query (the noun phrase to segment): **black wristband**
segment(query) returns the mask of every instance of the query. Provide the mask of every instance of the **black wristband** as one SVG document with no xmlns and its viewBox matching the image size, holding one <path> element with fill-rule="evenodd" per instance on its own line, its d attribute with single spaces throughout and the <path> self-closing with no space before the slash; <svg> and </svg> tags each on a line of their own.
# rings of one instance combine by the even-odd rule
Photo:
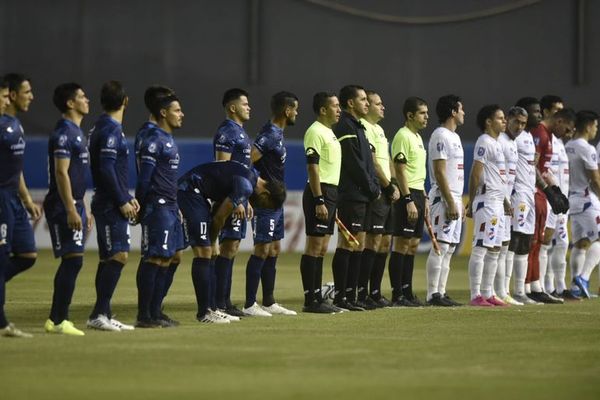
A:
<svg viewBox="0 0 600 400">
<path fill-rule="evenodd" d="M 391 183 L 387 186 L 383 188 L 383 192 L 388 196 L 392 196 L 394 192 L 394 185 L 390 182 Z"/>
<path fill-rule="evenodd" d="M 323 195 L 319 196 L 315 196 L 314 198 L 314 202 L 315 200 L 316 205 L 323 205 L 325 204 L 325 200 Z"/>
<path fill-rule="evenodd" d="M 405 205 L 411 202 L 413 202 L 413 200 L 410 193 L 409 193 L 405 195 L 401 198 L 402 201 Z"/>
</svg>

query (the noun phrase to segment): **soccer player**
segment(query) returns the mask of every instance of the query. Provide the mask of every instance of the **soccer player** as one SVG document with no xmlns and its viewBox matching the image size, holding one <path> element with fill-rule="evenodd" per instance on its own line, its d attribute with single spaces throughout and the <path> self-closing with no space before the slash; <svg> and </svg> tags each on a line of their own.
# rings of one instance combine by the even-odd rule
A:
<svg viewBox="0 0 600 400">
<path fill-rule="evenodd" d="M 571 172 L 569 199 L 570 207 L 569 212 L 571 220 L 572 236 L 574 244 L 570 258 L 570 265 L 574 275 L 573 284 L 577 286 L 584 297 L 590 298 L 589 280 L 594 268 L 600 261 L 600 175 L 598 171 L 598 159 L 597 152 L 589 142 L 595 138 L 598 130 L 598 114 L 592 111 L 581 111 L 577 113 L 575 136 L 565 146 Z"/>
<path fill-rule="evenodd" d="M 497 268 L 498 258 L 503 236 L 504 215 L 510 213 L 510 204 L 506 197 L 506 179 L 505 160 L 502 147 L 498 141 L 498 137 L 506 128 L 506 122 L 503 111 L 498 105 L 486 105 L 480 109 L 477 115 L 477 124 L 483 133 L 479 136 L 474 149 L 474 159 L 469 181 L 469 202 L 466 208 L 466 216 L 474 219 L 474 234 L 473 247 L 469 261 L 469 272 L 471 296 L 470 305 L 475 306 L 505 306 L 505 303 L 493 295 L 493 283 Z"/>
<path fill-rule="evenodd" d="M 285 187 L 282 181 L 264 181 L 255 171 L 236 161 L 226 161 L 224 162 L 214 162 L 200 165 L 187 172 L 178 180 L 178 199 L 188 230 L 189 243 L 192 247 L 194 255 L 192 266 L 192 277 L 198 305 L 197 320 L 204 323 L 229 323 L 233 321 L 239 321 L 239 317 L 229 315 L 218 310 L 212 309 L 211 288 L 211 258 L 218 234 L 232 213 L 241 219 L 245 218 L 247 204 L 249 200 L 259 209 L 281 209 L 285 196 Z M 216 205 L 216 210 L 212 210 L 208 198 Z"/>
<path fill-rule="evenodd" d="M 230 160 L 237 161 L 247 166 L 251 165 L 251 141 L 242 125 L 250 119 L 249 95 L 246 91 L 238 88 L 234 88 L 226 91 L 223 96 L 222 105 L 225 110 L 226 118 L 219 127 L 213 141 L 213 147 L 216 161 Z M 217 307 L 231 315 L 241 317 L 245 314 L 231 303 L 232 271 L 235 257 L 237 253 L 241 239 L 245 237 L 247 224 L 245 219 L 241 220 L 235 218 L 237 214 L 233 214 L 222 229 L 219 239 L 220 248 L 219 253 L 215 260 L 216 284 L 215 290 Z M 253 209 L 249 204 L 246 216 L 250 220 L 253 216 Z"/>
<path fill-rule="evenodd" d="M 423 233 L 425 219 L 429 217 L 429 208 L 424 189 L 424 183 L 426 175 L 426 153 L 420 133 L 421 127 L 425 127 L 428 117 L 427 103 L 418 98 L 408 98 L 405 102 L 403 110 L 406 121 L 404 126 L 396 134 L 392 142 L 391 154 L 400 192 L 400 200 L 394 203 L 394 220 L 393 247 L 389 263 L 389 273 L 392 286 L 392 301 L 394 306 L 406 306 L 410 307 L 423 306 L 422 302 L 414 295 L 412 288 L 412 281 L 415 255 Z"/>
<path fill-rule="evenodd" d="M 436 112 L 440 126 L 434 130 L 429 141 L 428 151 L 429 155 L 428 167 L 431 185 L 429 196 L 430 213 L 431 217 L 433 232 L 439 244 L 440 252 L 438 253 L 432 248 L 428 256 L 426 265 L 427 275 L 427 304 L 434 306 L 461 306 L 446 293 L 446 286 L 450 268 L 450 261 L 461 238 L 463 213 L 462 196 L 464 189 L 464 152 L 460 136 L 456 133 L 456 129 L 464 124 L 465 114 L 460 96 L 452 95 L 446 95 L 439 98 L 436 105 Z M 413 119 L 417 119 L 415 112 L 419 110 L 418 102 L 412 109 Z"/>
<path fill-rule="evenodd" d="M 362 252 L 365 241 L 365 227 L 368 203 L 378 198 L 380 194 L 380 188 L 376 177 L 371 148 L 367 139 L 360 119 L 367 115 L 369 105 L 366 93 L 362 87 L 355 85 L 346 85 L 340 91 L 339 96 L 342 112 L 338 123 L 333 126 L 333 131 L 340 143 L 342 156 L 340 178 L 338 188 L 338 218 L 358 240 L 360 244 L 356 247 L 340 233 L 332 264 L 335 287 L 335 294 L 334 305 L 339 308 L 355 311 L 364 311 L 364 308 L 354 305 L 360 268 Z"/>
<path fill-rule="evenodd" d="M 6 198 L 15 197 L 19 189 L 15 181 L 7 187 L 6 177 L 1 174 L 0 187 L 0 197 L 2 197 L 0 204 L 0 246 L 0 336 L 9 337 L 19 337 L 28 338 L 33 336 L 20 330 L 7 320 L 4 310 L 5 298 L 5 278 L 7 270 L 11 264 L 9 256 L 11 250 L 10 245 L 13 239 L 7 235 L 13 230 L 9 226 L 12 218 L 8 218 L 12 213 L 11 202 L 7 201 Z M 4 114 L 7 107 L 10 103 L 9 90 L 9 82 L 0 76 L 0 115 Z M 2 160 L 9 159 L 16 157 L 10 151 L 7 155 L 5 150 L 10 150 L 10 145 L 8 148 L 4 145 L 7 140 L 11 138 L 13 132 L 9 132 L 6 128 L 2 127 L 0 131 L 0 154 L 2 154 Z M 20 205 L 20 201 L 15 203 Z"/>
<path fill-rule="evenodd" d="M 357 296 L 357 305 L 367 309 L 386 307 L 392 304 L 381 293 L 381 284 L 385 268 L 385 264 L 390 246 L 393 229 L 392 223 L 391 204 L 399 198 L 399 192 L 396 184 L 392 184 L 392 174 L 389 153 L 389 144 L 382 127 L 378 124 L 384 117 L 385 108 L 380 95 L 372 91 L 366 91 L 369 103 L 369 109 L 368 114 L 360 120 L 365 128 L 365 134 L 368 140 L 375 150 L 374 155 L 374 164 L 381 189 L 385 194 L 369 204 L 367 211 L 367 218 L 365 248 L 362 254 Z"/>
<path fill-rule="evenodd" d="M 23 128 L 16 115 L 27 112 L 34 98 L 30 79 L 21 74 L 9 73 L 4 78 L 8 95 L 4 110 L 0 116 L 0 194 L 3 203 L 7 204 L 5 218 L 8 218 L 7 233 L 9 240 L 8 248 L 10 259 L 5 272 L 5 282 L 10 281 L 14 276 L 32 267 L 36 261 L 37 255 L 34 234 L 27 213 L 36 221 L 41 217 L 41 208 L 33 201 L 26 185 L 23 173 L 23 159 L 26 145 Z"/>
<path fill-rule="evenodd" d="M 177 202 L 177 174 L 179 162 L 178 148 L 173 138 L 173 132 L 181 127 L 184 115 L 177 97 L 173 94 L 165 96 L 156 96 L 151 104 L 151 111 L 158 125 L 147 134 L 140 147 L 140 168 L 136 190 L 136 197 L 141 205 L 140 220 L 142 227 L 142 250 L 143 260 L 137 272 L 138 306 L 137 327 L 147 328 L 176 326 L 176 323 L 161 318 L 155 307 L 156 299 L 162 300 L 164 289 L 159 277 L 164 278 L 176 252 L 183 248 L 183 232 Z"/>
<path fill-rule="evenodd" d="M 274 292 L 277 258 L 280 253 L 280 242 L 284 235 L 284 219 L 283 206 L 275 209 L 267 208 L 255 208 L 253 219 L 254 245 L 254 252 L 248 260 L 246 268 L 246 298 L 243 310 L 244 315 L 269 317 L 273 314 L 290 315 L 296 315 L 295 311 L 289 310 L 277 303 L 274 298 Z M 286 127 L 294 125 L 298 114 L 298 97 L 292 93 L 283 91 L 272 95 L 271 104 L 272 117 L 262 128 L 251 149 L 251 158 L 253 164 L 259 172 L 261 178 L 270 182 L 284 182 L 284 168 L 286 156 L 286 151 L 283 134 Z M 259 282 L 262 282 L 263 295 L 262 302 L 262 307 L 255 301 Z"/>
<path fill-rule="evenodd" d="M 302 203 L 305 220 L 305 226 L 307 238 L 304 253 L 301 258 L 300 268 L 304 292 L 304 301 L 303 312 L 330 314 L 339 311 L 324 301 L 321 293 L 323 261 L 335 223 L 337 196 L 337 188 L 340 176 L 341 160 L 341 150 L 339 142 L 331 127 L 338 122 L 341 112 L 340 105 L 337 97 L 334 93 L 318 92 L 313 96 L 313 110 L 318 117 L 307 130 L 304 136 L 304 146 L 307 166 L 308 182 L 304 190 Z"/>
<path fill-rule="evenodd" d="M 127 262 L 130 244 L 130 233 L 129 220 L 136 220 L 140 205 L 128 192 L 128 164 L 129 152 L 126 139 L 122 127 L 123 116 L 128 103 L 128 98 L 121 83 L 117 81 L 109 81 L 102 86 L 100 100 L 104 112 L 95 123 L 89 138 L 90 163 L 95 190 L 91 206 L 91 210 L 95 220 L 100 259 L 96 276 L 96 302 L 87 322 L 89 328 L 107 331 L 133 330 L 133 326 L 124 324 L 112 317 L 110 302 L 124 266 Z"/>
<path fill-rule="evenodd" d="M 55 276 L 52 304 L 49 318 L 44 326 L 46 332 L 78 336 L 83 336 L 84 332 L 76 328 L 70 320 L 68 313 L 78 274 L 82 266 L 85 240 L 91 228 L 92 220 L 83 199 L 85 194 L 89 169 L 89 156 L 86 139 L 80 127 L 82 120 L 89 111 L 89 101 L 80 85 L 76 83 L 64 83 L 55 88 L 53 102 L 62 115 L 49 139 L 48 151 L 49 169 L 49 191 L 44 200 L 44 211 L 50 232 L 55 257 L 62 259 Z"/>
</svg>

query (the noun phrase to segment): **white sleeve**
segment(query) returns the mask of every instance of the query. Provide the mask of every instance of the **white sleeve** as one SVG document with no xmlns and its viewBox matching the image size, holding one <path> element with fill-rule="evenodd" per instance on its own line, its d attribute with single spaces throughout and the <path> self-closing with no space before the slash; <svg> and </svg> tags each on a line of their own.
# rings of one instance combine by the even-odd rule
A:
<svg viewBox="0 0 600 400">
<path fill-rule="evenodd" d="M 487 161 L 489 156 L 488 155 L 490 150 L 489 147 L 485 141 L 481 139 L 478 139 L 475 146 L 474 151 L 474 161 L 478 161 L 485 164 Z"/>
<path fill-rule="evenodd" d="M 583 152 L 582 157 L 586 170 L 597 170 L 598 168 L 598 161 L 597 151 L 592 146 L 588 146 L 585 152 Z"/>
<path fill-rule="evenodd" d="M 432 144 L 430 147 L 430 156 L 431 160 L 445 160 L 449 159 L 448 151 L 449 149 L 449 143 L 446 137 L 448 135 L 443 135 L 437 134 L 432 139 Z"/>
</svg>

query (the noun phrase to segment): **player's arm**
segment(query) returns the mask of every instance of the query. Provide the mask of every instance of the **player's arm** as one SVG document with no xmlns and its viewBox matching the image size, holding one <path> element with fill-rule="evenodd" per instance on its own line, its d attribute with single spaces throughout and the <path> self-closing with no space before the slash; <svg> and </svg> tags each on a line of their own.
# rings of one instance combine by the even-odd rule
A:
<svg viewBox="0 0 600 400">
<path fill-rule="evenodd" d="M 384 193 L 389 197 L 391 201 L 396 201 L 399 197 L 399 192 L 395 185 L 392 184 L 391 179 L 388 180 L 382 167 L 379 163 L 376 157 L 376 153 L 373 149 L 372 154 L 373 164 L 374 164 L 376 175 L 380 185 L 383 189 Z"/>
<path fill-rule="evenodd" d="M 435 178 L 442 197 L 446 205 L 446 217 L 451 220 L 457 220 L 459 217 L 459 213 L 450 189 L 449 184 L 446 173 L 447 159 L 438 159 L 432 161 L 433 169 L 433 173 Z"/>
<path fill-rule="evenodd" d="M 318 159 L 314 162 L 308 161 L 308 155 L 307 157 L 307 169 L 308 175 L 309 185 L 312 195 L 316 202 L 315 209 L 315 215 L 317 219 L 322 220 L 327 220 L 328 216 L 328 211 L 325 205 L 325 200 L 321 190 Z"/>
<path fill-rule="evenodd" d="M 597 197 L 600 198 L 600 173 L 598 169 L 590 170 L 586 169 L 586 174 L 588 178 L 590 181 L 590 186 L 592 190 Z"/>
<path fill-rule="evenodd" d="M 217 210 L 213 216 L 209 232 L 209 236 L 211 243 L 215 243 L 219 233 L 223 227 L 227 218 L 235 211 L 239 211 L 244 209 L 243 205 L 241 204 L 234 208 L 233 202 L 227 197 L 220 205 Z"/>
<path fill-rule="evenodd" d="M 100 173 L 104 189 L 107 190 L 110 197 L 119 207 L 121 214 L 126 218 L 131 219 L 135 219 L 137 211 L 132 198 L 128 192 L 122 190 L 119 184 L 116 169 L 116 160 L 117 152 L 114 145 L 108 147 L 107 144 L 112 138 L 112 143 L 116 143 L 118 138 L 113 135 L 104 139 L 100 151 Z"/>
<path fill-rule="evenodd" d="M 152 176 L 156 167 L 156 151 L 157 145 L 152 141 L 149 145 L 142 148 L 140 159 L 140 167 L 136 186 L 135 195 L 136 199 L 144 204 L 145 199 L 150 188 Z M 148 150 L 154 147 L 154 150 L 150 151 Z"/>
<path fill-rule="evenodd" d="M 252 164 L 254 164 L 260 160 L 262 158 L 263 154 L 254 144 L 251 149 L 251 160 Z"/>
<path fill-rule="evenodd" d="M 474 199 L 482 177 L 484 172 L 484 163 L 478 160 L 474 160 L 473 162 L 471 171 L 469 179 L 469 199 L 466 212 L 467 217 L 473 217 L 473 210 L 472 208 Z"/>
<path fill-rule="evenodd" d="M 34 203 L 28 189 L 24 178 L 24 174 L 21 172 L 20 176 L 19 189 L 19 196 L 24 206 L 31 216 L 34 221 L 37 221 L 41 216 L 41 209 L 38 205 Z"/>
<path fill-rule="evenodd" d="M 405 157 L 399 153 L 394 158 L 394 166 L 395 172 L 398 182 L 400 194 L 400 200 L 404 203 L 407 210 L 407 218 L 409 223 L 413 224 L 417 221 L 418 217 L 418 211 L 411 196 L 406 172 L 406 167 L 407 165 Z"/>
<path fill-rule="evenodd" d="M 82 220 L 75 206 L 75 202 L 72 195 L 72 190 L 70 178 L 68 174 L 68 170 L 70 165 L 70 158 L 60 158 L 54 157 L 55 172 L 55 176 L 58 192 L 67 214 L 67 224 L 70 229 L 77 230 L 82 230 Z"/>
<path fill-rule="evenodd" d="M 222 151 L 216 151 L 215 154 L 215 160 L 218 161 L 227 161 L 231 160 L 231 153 Z"/>
</svg>

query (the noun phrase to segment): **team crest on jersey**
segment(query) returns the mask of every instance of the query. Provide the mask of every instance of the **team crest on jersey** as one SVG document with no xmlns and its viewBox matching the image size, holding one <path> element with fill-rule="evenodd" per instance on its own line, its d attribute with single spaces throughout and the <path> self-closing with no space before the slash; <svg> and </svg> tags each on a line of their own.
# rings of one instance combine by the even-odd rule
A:
<svg viewBox="0 0 600 400">
<path fill-rule="evenodd" d="M 533 137 L 533 141 L 536 146 L 539 144 L 539 137 L 535 137 L 534 139 Z"/>
<path fill-rule="evenodd" d="M 491 218 L 490 223 L 492 226 L 496 226 L 498 222 L 498 218 L 494 216 L 494 217 Z"/>
<path fill-rule="evenodd" d="M 155 153 L 156 151 L 156 145 L 155 143 L 151 143 L 148 147 L 148 152 L 151 153 Z"/>
<path fill-rule="evenodd" d="M 220 135 L 217 140 L 218 143 L 225 143 L 227 139 L 226 138 L 224 135 Z"/>
<path fill-rule="evenodd" d="M 82 140 L 81 136 L 77 136 L 76 140 L 78 141 L 76 142 L 81 142 Z"/>
<path fill-rule="evenodd" d="M 436 145 L 437 151 L 439 152 L 443 151 L 444 147 L 444 144 L 440 142 L 439 141 Z"/>
<path fill-rule="evenodd" d="M 478 156 L 482 157 L 485 153 L 485 148 L 483 147 L 479 147 L 477 151 Z"/>
<path fill-rule="evenodd" d="M 112 136 L 108 138 L 107 143 L 107 147 L 111 148 L 115 146 L 115 138 Z"/>
<path fill-rule="evenodd" d="M 58 139 L 58 145 L 60 146 L 64 146 L 67 140 L 67 137 L 64 135 L 60 135 Z"/>
<path fill-rule="evenodd" d="M 526 205 L 525 203 L 521 203 L 520 202 L 519 207 L 520 212 L 524 213 L 526 210 Z"/>
</svg>

